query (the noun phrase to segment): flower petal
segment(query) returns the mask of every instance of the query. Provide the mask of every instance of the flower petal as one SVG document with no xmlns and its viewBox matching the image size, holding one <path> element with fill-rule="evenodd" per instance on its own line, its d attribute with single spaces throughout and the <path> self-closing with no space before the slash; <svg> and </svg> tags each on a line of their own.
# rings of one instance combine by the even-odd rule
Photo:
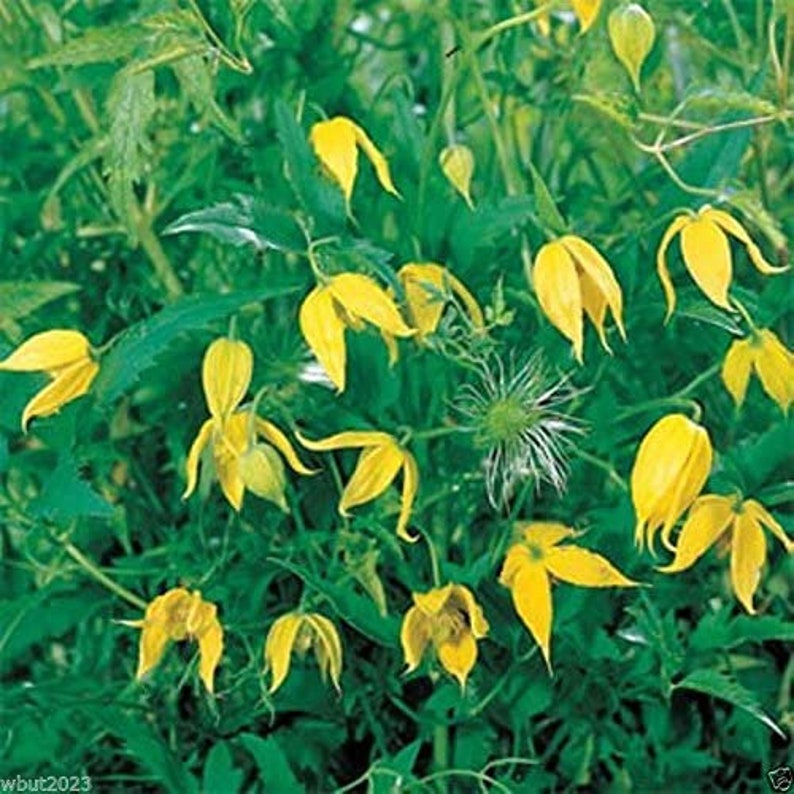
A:
<svg viewBox="0 0 794 794">
<path fill-rule="evenodd" d="M 457 679 L 462 689 L 465 688 L 466 680 L 476 661 L 478 652 L 476 642 L 470 631 L 464 631 L 457 636 L 440 643 L 437 647 L 438 660 L 444 668 Z"/>
<path fill-rule="evenodd" d="M 422 336 L 428 335 L 436 330 L 440 321 L 446 300 L 446 293 L 444 281 L 444 267 L 431 263 L 407 263 L 400 268 L 397 275 L 404 288 L 407 307 L 413 324 Z"/>
<path fill-rule="evenodd" d="M 572 545 L 552 547 L 547 553 L 544 564 L 549 573 L 561 580 L 579 586 L 596 588 L 601 587 L 628 587 L 635 586 L 639 584 L 627 578 L 606 559 L 597 553 Z"/>
<path fill-rule="evenodd" d="M 210 344 L 204 356 L 202 367 L 202 383 L 209 412 L 213 418 L 224 420 L 235 410 L 245 396 L 251 381 L 253 368 L 253 355 L 250 347 L 244 342 L 220 337 Z"/>
<path fill-rule="evenodd" d="M 86 337 L 80 332 L 73 330 L 52 330 L 37 334 L 27 339 L 6 358 L 0 361 L 0 370 L 22 372 L 45 371 L 50 372 L 76 363 L 89 357 L 90 346 Z"/>
<path fill-rule="evenodd" d="M 64 405 L 86 394 L 89 389 L 99 370 L 99 364 L 89 359 L 82 359 L 59 370 L 54 379 L 31 399 L 24 408 L 21 422 L 23 431 L 26 431 L 29 421 L 36 416 L 48 416 L 58 412 Z"/>
<path fill-rule="evenodd" d="M 723 229 L 743 243 L 754 266 L 764 275 L 771 275 L 787 271 L 789 266 L 776 267 L 770 264 L 763 256 L 759 248 L 752 240 L 741 223 L 724 211 L 705 206 L 701 211 L 701 216 L 717 224 Z"/>
<path fill-rule="evenodd" d="M 411 535 L 407 529 L 419 484 L 419 470 L 414 456 L 406 450 L 402 450 L 403 460 L 403 483 L 401 505 L 396 531 L 399 536 L 409 542 L 413 543 L 419 540 L 419 535 Z"/>
<path fill-rule="evenodd" d="M 757 352 L 750 339 L 735 340 L 729 348 L 725 357 L 721 371 L 721 377 L 724 384 L 738 406 L 742 404 L 745 398 L 754 360 Z"/>
<path fill-rule="evenodd" d="M 604 297 L 588 274 L 583 272 L 580 276 L 580 281 L 583 309 L 597 331 L 602 346 L 611 356 L 613 351 L 607 341 L 605 327 L 607 303 Z"/>
<path fill-rule="evenodd" d="M 524 541 L 529 544 L 536 545 L 542 549 L 547 550 L 564 540 L 576 537 L 576 532 L 572 529 L 556 522 L 519 522 L 515 527 L 521 531 Z"/>
<path fill-rule="evenodd" d="M 553 612 L 550 581 L 545 568 L 539 564 L 526 564 L 518 571 L 513 581 L 511 592 L 514 606 L 520 618 L 540 647 L 550 673 L 551 672 L 550 643 Z"/>
<path fill-rule="evenodd" d="M 581 26 L 581 33 L 584 34 L 594 23 L 600 11 L 602 0 L 571 0 L 571 4 Z"/>
<path fill-rule="evenodd" d="M 284 464 L 275 449 L 269 445 L 260 443 L 250 447 L 239 456 L 238 463 L 239 474 L 244 484 L 245 489 L 252 492 L 257 496 L 273 503 L 286 513 L 289 509 L 285 497 L 286 482 Z"/>
<path fill-rule="evenodd" d="M 212 436 L 214 421 L 213 419 L 208 419 L 202 425 L 191 446 L 187 457 L 186 466 L 187 485 L 182 497 L 183 500 L 187 499 L 193 492 L 197 484 L 198 476 L 198 466 L 202 453 Z"/>
<path fill-rule="evenodd" d="M 337 301 L 348 311 L 358 317 L 395 336 L 404 337 L 413 335 L 416 331 L 405 324 L 394 301 L 385 290 L 370 277 L 354 273 L 342 273 L 332 278 L 328 287 Z"/>
<path fill-rule="evenodd" d="M 305 616 L 294 613 L 289 613 L 280 617 L 274 622 L 269 631 L 264 645 L 265 669 L 271 671 L 272 679 L 269 691 L 272 694 L 280 687 L 287 676 L 289 671 L 292 651 L 300 628 Z"/>
<path fill-rule="evenodd" d="M 299 312 L 299 323 L 301 331 L 307 344 L 314 354 L 339 392 L 345 391 L 346 350 L 344 334 L 346 326 L 337 313 L 334 298 L 329 288 L 318 286 L 311 291 L 302 303 Z"/>
<path fill-rule="evenodd" d="M 431 625 L 429 619 L 418 606 L 412 606 L 406 613 L 402 622 L 400 639 L 407 668 L 406 672 L 411 672 L 419 666 L 431 637 Z"/>
<path fill-rule="evenodd" d="M 667 303 L 665 322 L 669 320 L 675 308 L 676 302 L 675 292 L 666 262 L 666 252 L 673 238 L 691 222 L 691 218 L 685 215 L 680 215 L 675 218 L 666 229 L 657 251 L 656 260 L 657 272 L 663 287 Z"/>
<path fill-rule="evenodd" d="M 439 164 L 444 175 L 458 193 L 463 197 L 470 209 L 474 210 L 470 190 L 475 164 L 474 155 L 470 148 L 462 144 L 454 144 L 444 148 L 439 155 Z"/>
<path fill-rule="evenodd" d="M 284 457 L 291 468 L 299 474 L 308 475 L 316 474 L 317 470 L 306 467 L 301 461 L 297 455 L 293 447 L 286 436 L 275 424 L 256 416 L 254 421 L 257 432 L 268 440 Z"/>
<path fill-rule="evenodd" d="M 341 693 L 340 680 L 343 658 L 343 651 L 341 641 L 335 625 L 327 618 L 317 613 L 310 613 L 305 616 L 305 621 L 313 630 L 317 639 L 317 656 L 320 663 L 321 672 L 325 675 L 327 669 L 333 684 L 337 691 Z"/>
<path fill-rule="evenodd" d="M 429 617 L 433 617 L 439 614 L 443 610 L 452 594 L 453 590 L 453 584 L 448 584 L 443 587 L 438 588 L 434 588 L 424 593 L 412 593 L 413 600 L 418 609 L 424 614 Z"/>
<path fill-rule="evenodd" d="M 753 597 L 760 581 L 761 571 L 766 559 L 766 540 L 762 529 L 755 515 L 744 513 L 735 517 L 732 542 L 730 570 L 733 589 L 737 598 L 748 613 L 754 614 Z"/>
<path fill-rule="evenodd" d="M 692 566 L 724 533 L 733 519 L 733 498 L 716 495 L 708 495 L 698 498 L 694 503 L 680 532 L 673 562 L 657 569 L 663 573 L 672 574 L 685 570 Z"/>
<path fill-rule="evenodd" d="M 755 368 L 764 391 L 787 413 L 794 398 L 794 359 L 791 354 L 772 331 L 766 329 L 760 331 L 760 346 L 757 351 L 754 362 Z"/>
<path fill-rule="evenodd" d="M 214 675 L 221 658 L 223 650 L 223 629 L 217 617 L 217 605 L 204 603 L 205 611 L 202 630 L 197 636 L 200 654 L 199 675 L 209 693 L 214 693 Z"/>
<path fill-rule="evenodd" d="M 626 336 L 622 318 L 623 297 L 621 288 L 611 267 L 595 247 L 583 239 L 572 235 L 567 235 L 560 240 L 606 301 L 621 335 L 625 341 Z"/>
<path fill-rule="evenodd" d="M 402 451 L 394 442 L 364 449 L 359 458 L 355 469 L 344 489 L 339 504 L 339 513 L 345 515 L 349 508 L 369 502 L 383 493 L 393 481 L 403 464 L 405 458 Z"/>
<path fill-rule="evenodd" d="M 315 153 L 322 164 L 341 187 L 347 204 L 349 205 L 358 169 L 358 151 L 356 145 L 356 126 L 348 119 L 340 116 L 314 124 L 310 132 L 310 141 Z"/>
<path fill-rule="evenodd" d="M 681 243 L 684 261 L 693 279 L 706 297 L 718 306 L 727 310 L 732 310 L 728 298 L 728 290 L 732 277 L 732 260 L 730 248 L 726 234 L 714 223 L 705 219 L 698 219 L 686 224 L 681 233 Z"/>
<path fill-rule="evenodd" d="M 533 285 L 541 307 L 549 320 L 562 334 L 572 342 L 577 361 L 582 364 L 583 348 L 583 328 L 581 286 L 574 261 L 567 249 L 561 242 L 557 241 L 543 245 L 537 254 L 532 272 Z"/>
<path fill-rule="evenodd" d="M 379 431 L 345 431 L 316 441 L 307 438 L 300 433 L 296 431 L 295 435 L 306 448 L 313 451 L 328 451 L 342 449 L 377 446 L 392 444 L 396 444 L 395 439 L 387 433 Z"/>
<path fill-rule="evenodd" d="M 744 511 L 762 525 L 769 529 L 776 538 L 781 542 L 788 553 L 794 552 L 794 540 L 790 539 L 781 525 L 760 503 L 755 500 L 750 499 L 745 501 L 743 504 Z"/>
<path fill-rule="evenodd" d="M 471 591 L 466 587 L 462 585 L 453 585 L 452 590 L 452 597 L 457 597 L 465 606 L 465 610 L 468 618 L 467 622 L 475 639 L 479 639 L 486 636 L 489 629 L 489 625 L 480 606 L 476 601 Z"/>
<path fill-rule="evenodd" d="M 392 181 L 387 160 L 361 127 L 353 122 L 350 122 L 354 132 L 356 141 L 374 168 L 379 182 L 386 191 L 400 198 L 400 195 Z"/>
</svg>

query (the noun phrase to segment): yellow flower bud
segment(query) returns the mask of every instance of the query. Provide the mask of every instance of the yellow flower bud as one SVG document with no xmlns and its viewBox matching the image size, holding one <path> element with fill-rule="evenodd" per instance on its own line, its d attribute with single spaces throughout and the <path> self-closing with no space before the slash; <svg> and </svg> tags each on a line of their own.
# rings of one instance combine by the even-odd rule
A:
<svg viewBox="0 0 794 794">
<path fill-rule="evenodd" d="M 470 194 L 471 181 L 475 165 L 474 155 L 467 146 L 460 144 L 455 144 L 445 148 L 439 155 L 439 164 L 445 176 L 459 194 L 463 197 L 470 209 L 475 209 Z"/>
<path fill-rule="evenodd" d="M 608 19 L 608 29 L 611 45 L 617 58 L 629 73 L 637 91 L 640 92 L 640 71 L 645 60 L 652 48 L 655 38 L 655 28 L 652 17 L 638 4 L 632 3 L 613 10 Z"/>
</svg>

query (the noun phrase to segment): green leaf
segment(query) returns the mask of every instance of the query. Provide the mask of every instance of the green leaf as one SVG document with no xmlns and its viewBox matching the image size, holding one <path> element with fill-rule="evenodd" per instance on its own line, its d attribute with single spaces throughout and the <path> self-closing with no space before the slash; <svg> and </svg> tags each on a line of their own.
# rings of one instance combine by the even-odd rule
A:
<svg viewBox="0 0 794 794">
<path fill-rule="evenodd" d="M 272 736 L 265 739 L 250 733 L 244 733 L 239 736 L 240 743 L 251 753 L 259 769 L 260 779 L 265 785 L 265 790 L 278 790 L 279 794 L 298 794 L 305 791 L 296 778 L 278 741 Z"/>
<path fill-rule="evenodd" d="M 204 766 L 203 774 L 202 791 L 212 794 L 216 792 L 223 792 L 223 794 L 236 794 L 240 789 L 244 775 L 242 770 L 235 768 L 228 743 L 221 741 L 215 744 L 210 751 Z"/>
<path fill-rule="evenodd" d="M 0 317 L 3 321 L 21 318 L 31 314 L 48 303 L 80 290 L 82 286 L 70 282 L 52 281 L 23 282 L 18 281 L 5 281 L 0 283 Z"/>
<path fill-rule="evenodd" d="M 107 111 L 110 118 L 109 144 L 104 164 L 109 177 L 109 195 L 112 206 L 119 218 L 125 222 L 130 232 L 134 234 L 136 226 L 137 202 L 134 191 L 134 184 L 142 180 L 146 172 L 148 145 L 147 127 L 155 112 L 154 72 L 148 71 L 133 74 L 123 69 L 115 77 L 111 85 L 107 102 Z"/>
<path fill-rule="evenodd" d="M 684 303 L 677 308 L 678 317 L 709 324 L 720 328 L 737 337 L 743 336 L 742 328 L 730 314 L 708 302 L 695 299 Z"/>
<path fill-rule="evenodd" d="M 144 26 L 139 24 L 122 24 L 124 25 L 90 28 L 82 36 L 69 40 L 49 53 L 35 58 L 28 62 L 28 67 L 32 69 L 53 66 L 79 66 L 95 63 L 110 62 L 129 58 L 139 45 L 146 42 L 148 34 Z"/>
<path fill-rule="evenodd" d="M 92 390 L 98 405 L 107 405 L 133 386 L 144 371 L 154 366 L 158 355 L 171 345 L 182 333 L 199 330 L 251 303 L 281 297 L 295 292 L 299 287 L 290 285 L 270 287 L 222 295 L 191 296 L 180 300 L 155 315 L 128 328 L 117 341 L 110 352 L 101 361 L 99 374 Z"/>
<path fill-rule="evenodd" d="M 753 693 L 745 688 L 730 676 L 720 671 L 709 668 L 703 668 L 692 672 L 681 681 L 673 685 L 673 690 L 687 689 L 722 699 L 747 712 L 785 740 L 787 738 L 785 732 L 766 714 Z"/>
<path fill-rule="evenodd" d="M 752 617 L 743 615 L 730 619 L 730 612 L 725 610 L 716 614 L 704 616 L 691 635 L 690 643 L 693 648 L 699 650 L 728 649 L 750 642 L 762 643 L 772 640 L 784 642 L 794 642 L 794 623 L 773 615 L 756 616 Z"/>
<path fill-rule="evenodd" d="M 59 522 L 66 522 L 73 518 L 84 517 L 106 518 L 112 515 L 112 507 L 91 486 L 86 478 L 81 475 L 79 464 L 69 450 L 60 453 L 55 469 L 45 480 L 40 495 L 29 507 L 34 516 L 46 517 Z"/>
<path fill-rule="evenodd" d="M 236 121 L 227 114 L 218 104 L 215 99 L 213 81 L 208 61 L 196 54 L 191 54 L 173 63 L 172 68 L 178 79 L 183 91 L 197 111 L 203 115 L 205 119 L 214 125 L 230 138 L 239 143 L 243 143 L 243 136 Z M 202 41 L 198 44 L 202 50 L 206 49 L 206 45 Z"/>
<path fill-rule="evenodd" d="M 533 184 L 533 190 L 538 218 L 547 230 L 560 234 L 564 233 L 567 229 L 567 225 L 558 208 L 544 180 L 534 165 L 530 161 L 529 168 Z"/>
<path fill-rule="evenodd" d="M 239 194 L 232 200 L 188 213 L 169 224 L 163 232 L 164 235 L 195 232 L 206 233 L 218 240 L 236 246 L 253 245 L 260 250 L 271 248 L 283 251 L 297 252 L 306 250 L 306 240 L 300 227 L 292 214 L 280 208 L 271 206 L 255 200 L 250 196 Z"/>
<path fill-rule="evenodd" d="M 101 722 L 107 731 L 121 740 L 126 751 L 131 754 L 144 769 L 149 769 L 162 787 L 173 794 L 198 794 L 198 782 L 169 747 L 167 740 L 156 731 L 154 726 L 137 715 L 133 718 L 118 709 L 93 709 L 90 714 Z"/>
</svg>

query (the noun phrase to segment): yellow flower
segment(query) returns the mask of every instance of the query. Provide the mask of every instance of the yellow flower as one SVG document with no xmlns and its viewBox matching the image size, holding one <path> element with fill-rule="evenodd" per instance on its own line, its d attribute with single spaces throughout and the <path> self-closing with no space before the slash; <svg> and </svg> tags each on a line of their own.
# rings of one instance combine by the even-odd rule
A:
<svg viewBox="0 0 794 794">
<path fill-rule="evenodd" d="M 289 673 L 292 652 L 296 651 L 302 655 L 313 646 L 323 679 L 329 674 L 335 688 L 340 691 L 340 678 L 342 666 L 342 645 L 336 628 L 330 620 L 316 613 L 303 614 L 296 612 L 291 612 L 280 617 L 274 622 L 267 636 L 264 649 L 265 669 L 272 672 L 272 680 L 269 692 L 273 693 L 279 688 Z"/>
<path fill-rule="evenodd" d="M 238 512 L 241 508 L 246 489 L 288 511 L 284 493 L 286 482 L 283 463 L 276 450 L 280 452 L 294 471 L 306 475 L 314 473 L 301 462 L 284 433 L 274 424 L 258 416 L 249 408 L 238 408 L 248 389 L 252 375 L 253 357 L 250 348 L 244 342 L 221 338 L 214 341 L 208 348 L 203 361 L 202 378 L 205 397 L 211 417 L 203 423 L 190 448 L 186 464 L 187 486 L 182 498 L 187 499 L 197 487 L 199 461 L 206 446 L 211 443 L 216 474 L 226 499 Z M 260 443 L 260 437 L 270 444 Z"/>
<path fill-rule="evenodd" d="M 667 548 L 673 549 L 669 539 L 676 521 L 698 496 L 710 472 L 713 454 L 708 432 L 682 414 L 675 413 L 663 417 L 650 429 L 641 442 L 631 474 L 631 493 L 637 517 L 635 542 L 641 549 L 646 542 L 652 551 L 655 533 L 661 528 L 662 541 Z"/>
<path fill-rule="evenodd" d="M 198 640 L 200 657 L 199 674 L 208 692 L 213 693 L 214 673 L 223 652 L 223 629 L 217 617 L 217 608 L 215 604 L 203 601 L 199 591 L 190 592 L 183 588 L 174 588 L 156 598 L 147 606 L 143 620 L 122 622 L 126 625 L 142 629 L 139 650 L 139 662 L 136 677 L 139 680 L 158 664 L 169 642 L 190 639 Z"/>
<path fill-rule="evenodd" d="M 741 223 L 724 211 L 705 205 L 694 215 L 678 215 L 665 231 L 657 253 L 657 271 L 665 293 L 667 304 L 666 321 L 672 316 L 676 303 L 676 296 L 666 262 L 666 252 L 674 237 L 680 233 L 683 261 L 694 281 L 708 299 L 722 308 L 730 310 L 728 291 L 732 278 L 732 257 L 727 234 L 733 236 L 744 245 L 753 264 L 764 276 L 785 271 L 787 267 L 775 267 L 768 263 Z"/>
<path fill-rule="evenodd" d="M 424 593 L 413 593 L 414 605 L 406 612 L 401 629 L 401 641 L 408 672 L 415 670 L 419 665 L 428 647 L 431 643 L 442 666 L 459 681 L 461 688 L 465 687 L 466 680 L 477 659 L 477 641 L 486 636 L 489 627 L 481 608 L 468 588 L 457 584 L 448 584 Z"/>
<path fill-rule="evenodd" d="M 439 156 L 439 164 L 445 176 L 459 194 L 463 197 L 470 209 L 474 210 L 470 190 L 475 164 L 474 155 L 470 148 L 462 144 L 454 144 L 443 149 Z"/>
<path fill-rule="evenodd" d="M 310 132 L 310 141 L 317 156 L 320 161 L 342 188 L 347 205 L 349 206 L 358 169 L 358 146 L 362 149 L 374 168 L 379 182 L 387 192 L 399 197 L 399 193 L 393 184 L 386 159 L 361 127 L 346 117 L 338 116 L 329 120 L 320 122 L 313 125 Z"/>
<path fill-rule="evenodd" d="M 564 525 L 550 522 L 519 523 L 522 539 L 509 548 L 500 576 L 500 583 L 511 590 L 514 606 L 520 618 L 540 647 L 547 665 L 551 672 L 550 643 L 553 612 L 551 589 L 551 577 L 572 584 L 585 587 L 628 587 L 638 585 L 612 566 L 610 562 L 598 554 L 571 544 L 559 545 L 562 541 L 575 538 L 577 533 Z"/>
<path fill-rule="evenodd" d="M 63 405 L 86 394 L 99 370 L 99 364 L 94 361 L 91 355 L 90 344 L 84 335 L 75 330 L 53 330 L 37 334 L 27 340 L 4 360 L 0 361 L 0 371 L 31 372 L 46 372 L 53 380 L 35 395 L 24 408 L 21 423 L 24 432 L 29 422 L 34 416 L 48 416 L 58 412 Z"/>
<path fill-rule="evenodd" d="M 302 303 L 299 314 L 299 324 L 306 342 L 340 393 L 346 386 L 346 360 L 345 329 L 350 328 L 357 331 L 363 330 L 365 320 L 391 336 L 406 337 L 414 334 L 415 330 L 408 327 L 403 320 L 396 305 L 388 293 L 369 277 L 361 274 L 344 273 L 329 278 L 311 291 Z"/>
<path fill-rule="evenodd" d="M 794 357 L 773 332 L 764 328 L 746 339 L 734 341 L 727 352 L 721 372 L 722 380 L 738 406 L 742 404 L 745 398 L 750 376 L 752 371 L 757 375 L 764 390 L 786 413 L 794 398 Z"/>
<path fill-rule="evenodd" d="M 596 20 L 603 0 L 571 0 L 571 4 L 580 24 L 582 33 L 586 33 Z"/>
<path fill-rule="evenodd" d="M 300 442 L 309 449 L 316 451 L 326 451 L 359 447 L 363 448 L 355 469 L 343 491 L 338 507 L 340 515 L 348 515 L 349 508 L 366 503 L 380 496 L 390 485 L 401 470 L 403 474 L 402 501 L 396 529 L 398 535 L 406 541 L 415 542 L 419 536 L 412 536 L 406 531 L 418 486 L 419 472 L 414 456 L 405 449 L 388 433 L 376 431 L 347 431 L 314 442 L 298 434 Z"/>
<path fill-rule="evenodd" d="M 432 333 L 437 329 L 446 303 L 454 295 L 460 299 L 473 325 L 481 329 L 484 325 L 483 314 L 476 300 L 462 282 L 441 265 L 432 263 L 407 263 L 399 269 L 397 276 L 404 288 L 409 317 L 420 338 Z"/>
<path fill-rule="evenodd" d="M 622 320 L 622 292 L 610 266 L 595 248 L 583 239 L 572 235 L 567 235 L 541 247 L 537 254 L 532 271 L 532 280 L 540 305 L 550 322 L 567 338 L 572 342 L 576 358 L 581 364 L 583 359 L 583 311 L 587 314 L 597 330 L 602 344 L 607 351 L 611 352 L 605 337 L 604 322 L 608 307 L 624 340 L 625 332 Z"/>
<path fill-rule="evenodd" d="M 683 526 L 679 537 L 674 560 L 668 565 L 658 569 L 664 573 L 676 573 L 691 567 L 714 543 L 729 548 L 731 553 L 730 568 L 731 585 L 737 598 L 748 613 L 754 614 L 753 597 L 759 583 L 761 571 L 766 558 L 766 542 L 762 526 L 771 531 L 786 548 L 787 553 L 794 551 L 794 543 L 787 536 L 782 527 L 758 501 L 752 499 L 743 501 L 733 496 L 705 495 L 696 500 Z"/>
</svg>

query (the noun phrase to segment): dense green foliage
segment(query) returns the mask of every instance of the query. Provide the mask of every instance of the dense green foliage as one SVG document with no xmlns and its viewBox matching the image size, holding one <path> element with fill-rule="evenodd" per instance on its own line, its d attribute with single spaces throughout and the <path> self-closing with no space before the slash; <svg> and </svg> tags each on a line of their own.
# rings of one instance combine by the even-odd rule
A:
<svg viewBox="0 0 794 794">
<path fill-rule="evenodd" d="M 784 764 L 794 723 L 791 603 L 794 560 L 772 536 L 752 616 L 733 597 L 725 555 L 713 550 L 686 572 L 668 576 L 656 571 L 671 555 L 637 550 L 629 478 L 639 442 L 656 419 L 673 410 L 700 417 L 716 452 L 706 493 L 741 493 L 762 503 L 792 535 L 794 491 L 791 422 L 754 377 L 739 409 L 719 377 L 728 344 L 748 331 L 742 314 L 713 306 L 687 275 L 676 243 L 667 251 L 679 302 L 669 323 L 654 260 L 664 230 L 678 214 L 712 203 L 741 221 L 772 264 L 785 265 L 794 224 L 793 6 L 790 0 L 647 0 L 657 33 L 637 89 L 610 46 L 607 18 L 618 3 L 607 0 L 586 33 L 565 1 L 554 5 L 548 32 L 537 20 L 491 28 L 534 6 L 509 0 L 69 0 L 0 0 L 0 359 L 36 332 L 79 328 L 99 351 L 100 372 L 88 395 L 19 431 L 22 409 L 47 378 L 0 371 L 0 666 L 3 676 L 0 776 L 91 775 L 95 790 L 236 791 L 349 791 L 765 790 L 767 772 Z M 410 525 L 424 537 L 412 545 L 395 536 L 398 488 L 340 517 L 336 507 L 359 450 L 318 454 L 293 443 L 315 476 L 286 475 L 288 512 L 249 493 L 239 514 L 227 503 L 205 464 L 198 491 L 184 502 L 186 453 L 207 413 L 199 375 L 206 346 L 230 329 L 254 349 L 253 395 L 261 416 L 313 439 L 348 430 L 382 430 L 408 442 L 421 476 Z M 378 332 L 347 333 L 347 388 L 341 393 L 309 381 L 297 311 L 320 271 L 366 273 L 404 299 L 396 271 L 406 262 L 443 262 L 484 308 L 489 335 L 473 332 L 453 307 L 425 345 L 402 339 L 393 367 Z M 473 361 L 519 365 L 540 352 L 553 376 L 568 377 L 575 395 L 565 408 L 584 429 L 570 450 L 570 475 L 564 493 L 525 476 L 505 505 L 495 509 L 486 497 L 485 438 L 466 430 L 460 387 L 482 388 Z M 649 587 L 621 589 L 554 584 L 553 676 L 497 579 L 517 520 L 558 521 L 583 532 L 578 541 Z M 583 366 L 541 310 L 529 276 L 534 253 L 561 232 L 585 237 L 605 255 L 623 290 L 626 343 L 608 323 L 609 356 L 587 322 Z M 465 689 L 432 660 L 405 676 L 399 626 L 413 594 L 450 581 L 470 587 L 491 626 Z M 195 643 L 175 643 L 144 681 L 135 680 L 140 631 L 118 622 L 142 618 L 141 606 L 177 585 L 198 591 L 218 608 L 227 643 L 211 697 L 200 684 Z M 269 695 L 262 646 L 273 620 L 300 605 L 333 619 L 345 650 L 340 695 L 297 655 L 284 686 Z M 358 122 L 387 158 L 400 199 L 383 190 L 363 155 L 349 208 L 308 142 L 312 124 L 341 114 Z M 792 275 L 761 276 L 734 240 L 732 293 L 759 327 L 772 329 L 791 349 Z M 472 149 L 476 164 L 470 209 L 438 167 L 440 150 L 456 140 Z"/>
</svg>

